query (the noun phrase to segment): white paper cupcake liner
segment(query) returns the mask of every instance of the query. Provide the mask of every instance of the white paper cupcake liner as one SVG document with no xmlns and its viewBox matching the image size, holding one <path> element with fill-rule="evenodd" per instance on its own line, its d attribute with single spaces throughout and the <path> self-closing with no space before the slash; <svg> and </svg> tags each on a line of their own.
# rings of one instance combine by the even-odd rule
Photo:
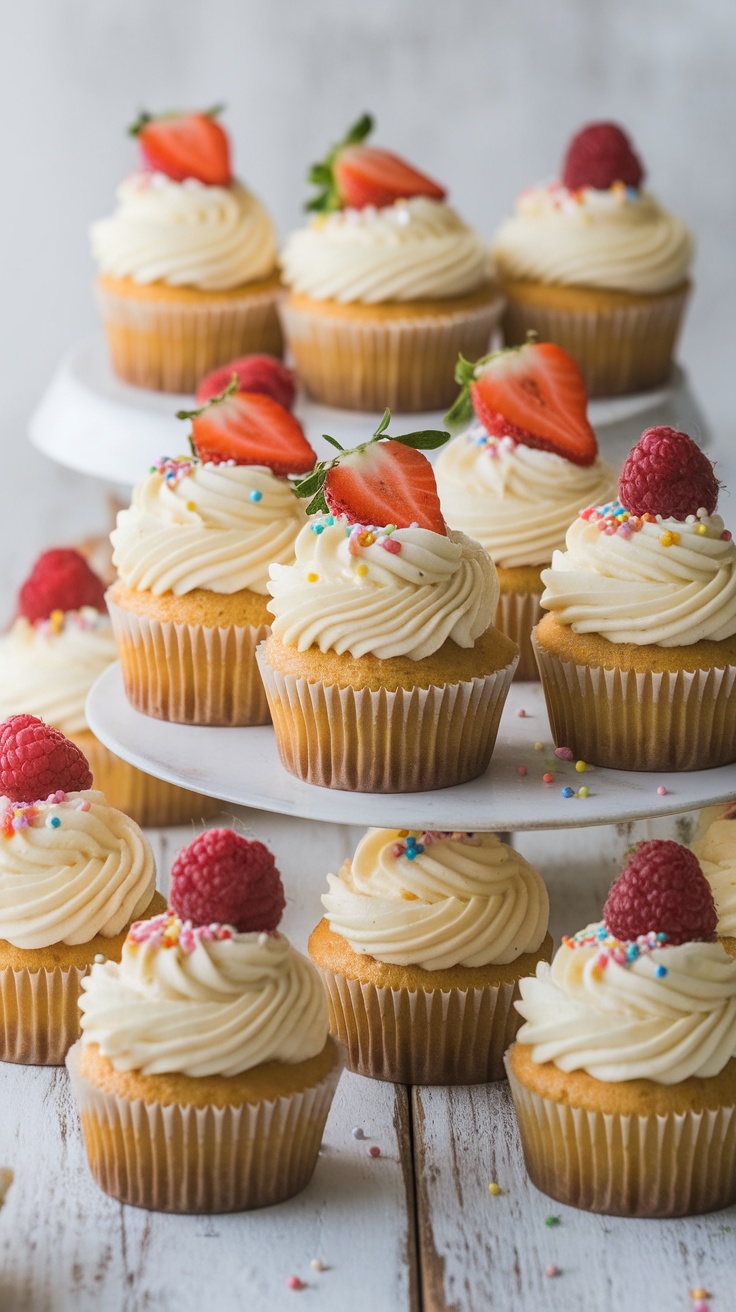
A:
<svg viewBox="0 0 736 1312">
<path fill-rule="evenodd" d="M 515 1106 L 527 1171 L 535 1186 L 557 1201 L 586 1210 L 612 1215 L 651 1217 L 676 1217 L 718 1210 L 736 1203 L 736 1106 L 694 1112 L 641 1116 L 588 1111 L 553 1101 L 529 1090 L 515 1077 L 507 1057 L 508 1078 Z"/>
<path fill-rule="evenodd" d="M 720 766 L 736 761 L 736 666 L 708 670 L 640 673 L 567 662 L 550 653 L 533 637 L 533 642 L 546 699 L 554 741 L 559 746 L 569 746 L 578 758 L 596 766 L 643 771 L 688 771 Z"/>
<path fill-rule="evenodd" d="M 532 645 L 531 634 L 533 628 L 541 619 L 544 613 L 540 605 L 541 593 L 535 592 L 518 593 L 501 591 L 494 625 L 519 646 L 520 654 L 515 676 L 516 681 L 539 681 L 539 673 Z"/>
<path fill-rule="evenodd" d="M 121 1201 L 151 1210 L 181 1213 L 211 1213 L 249 1210 L 281 1202 L 302 1190 L 309 1182 L 315 1168 L 327 1116 L 342 1068 L 339 1060 L 327 1076 L 313 1087 L 268 1101 L 221 1107 L 168 1106 L 121 1097 L 94 1086 L 79 1070 L 79 1044 L 68 1053 L 67 1066 L 78 1106 L 90 1169 L 100 1189 Z"/>
<path fill-rule="evenodd" d="M 395 691 L 342 688 L 284 674 L 269 665 L 260 648 L 257 657 L 267 695 L 281 761 L 288 772 L 312 784 L 344 790 L 376 793 L 425 791 L 451 786 L 477 777 L 487 769 L 496 740 L 502 710 L 518 660 L 484 678 L 427 689 L 400 689 Z"/>
<path fill-rule="evenodd" d="M 40 1065 L 62 1065 L 70 1047 L 79 1037 L 80 1032 L 78 1003 L 82 980 L 88 970 L 74 966 L 35 970 L 6 968 L 0 970 L 0 1060 L 14 1063 Z"/>
<path fill-rule="evenodd" d="M 136 709 L 149 716 L 178 723 L 235 726 L 264 724 L 269 722 L 268 704 L 255 658 L 256 647 L 270 634 L 269 625 L 214 627 L 158 620 L 121 608 L 107 593 L 107 600 L 115 639 L 120 651 L 126 697 Z"/>
</svg>

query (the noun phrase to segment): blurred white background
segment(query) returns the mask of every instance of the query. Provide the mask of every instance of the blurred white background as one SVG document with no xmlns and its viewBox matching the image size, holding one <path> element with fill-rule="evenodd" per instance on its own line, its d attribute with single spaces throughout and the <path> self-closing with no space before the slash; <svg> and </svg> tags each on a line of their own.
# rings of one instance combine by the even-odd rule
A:
<svg viewBox="0 0 736 1312">
<path fill-rule="evenodd" d="M 697 237 L 696 288 L 680 352 L 722 451 L 736 447 L 732 378 L 736 289 L 736 168 L 733 149 L 736 114 L 736 8 L 731 0 L 554 0 L 213 0 L 25 0 L 3 7 L 2 123 L 6 203 L 0 208 L 2 268 L 2 436 L 6 469 L 2 543 L 6 564 L 0 584 L 0 616 L 8 613 L 16 584 L 41 547 L 71 540 L 105 526 L 104 493 L 99 484 L 53 466 L 26 444 L 26 421 L 59 358 L 72 343 L 96 329 L 87 236 L 89 221 L 112 210 L 116 184 L 136 160 L 136 146 L 124 131 L 140 109 L 195 108 L 224 100 L 238 174 L 266 201 L 283 236 L 299 220 L 306 170 L 365 108 L 379 120 L 375 141 L 399 152 L 448 185 L 455 206 L 489 238 L 523 186 L 556 173 L 569 135 L 591 118 L 614 118 L 628 128 L 647 167 L 649 189 L 690 223 Z"/>
</svg>

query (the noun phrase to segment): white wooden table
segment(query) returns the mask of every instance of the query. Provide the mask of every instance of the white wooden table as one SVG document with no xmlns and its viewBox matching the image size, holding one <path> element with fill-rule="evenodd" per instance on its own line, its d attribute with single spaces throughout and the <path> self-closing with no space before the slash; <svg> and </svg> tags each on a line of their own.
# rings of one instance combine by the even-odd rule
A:
<svg viewBox="0 0 736 1312">
<path fill-rule="evenodd" d="M 322 1153 L 311 1186 L 295 1200 L 257 1213 L 214 1217 L 177 1217 L 140 1211 L 107 1199 L 90 1180 L 65 1069 L 39 1069 L 0 1064 L 0 1167 L 11 1167 L 15 1176 L 0 1214 L 0 1312 L 278 1312 L 303 1306 L 325 1312 L 484 1312 L 488 1309 L 519 1312 L 619 1312 L 623 1305 L 660 1312 L 692 1309 L 691 1288 L 706 1288 L 714 1297 L 713 1312 L 735 1308 L 736 1209 L 692 1220 L 665 1222 L 600 1218 L 554 1204 L 529 1185 L 524 1172 L 510 1099 L 504 1085 L 411 1090 L 343 1074 L 327 1126 Z M 540 868 L 551 889 L 553 934 L 576 929 L 599 915 L 604 896 L 630 842 L 648 836 L 688 838 L 690 821 L 681 819 L 599 829 L 519 835 L 516 844 Z M 283 927 L 299 948 L 318 919 L 325 874 L 353 851 L 361 830 L 242 810 L 235 822 L 273 847 L 289 898 Z M 151 833 L 164 892 L 173 852 L 192 836 L 189 829 Z M 292 1274 L 306 1283 L 298 1292 L 286 1286 Z M 494 1198 L 487 1189 L 492 1180 L 503 1190 Z M 370 1144 L 381 1147 L 380 1158 L 369 1157 Z M 560 1275 L 546 1276 L 547 1266 L 558 1266 Z"/>
</svg>

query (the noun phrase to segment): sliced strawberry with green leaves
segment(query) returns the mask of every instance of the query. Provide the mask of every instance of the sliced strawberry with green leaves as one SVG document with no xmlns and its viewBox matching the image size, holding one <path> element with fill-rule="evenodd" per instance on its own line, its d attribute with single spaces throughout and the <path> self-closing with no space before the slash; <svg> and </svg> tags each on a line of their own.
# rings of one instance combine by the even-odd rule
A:
<svg viewBox="0 0 736 1312">
<path fill-rule="evenodd" d="M 207 111 L 186 113 L 175 112 L 154 117 L 143 111 L 129 130 L 130 134 L 137 137 L 145 163 L 151 168 L 176 181 L 192 178 L 208 185 L 227 186 L 232 179 L 229 138 L 215 117 L 223 107 L 217 106 Z"/>
<path fill-rule="evenodd" d="M 422 450 L 433 449 L 449 440 L 449 432 L 428 430 L 391 437 L 386 433 L 391 417 L 387 409 L 371 440 L 347 452 L 331 437 L 323 435 L 339 452 L 332 460 L 318 463 L 311 475 L 296 485 L 297 496 L 311 498 L 307 514 L 331 512 L 346 518 L 348 522 L 381 527 L 392 524 L 401 529 L 415 524 L 445 536 L 447 532 L 438 497 L 434 472 Z"/>
<path fill-rule="evenodd" d="M 399 200 L 419 196 L 442 200 L 446 194 L 445 189 L 398 156 L 382 149 L 362 144 L 373 128 L 373 118 L 367 113 L 353 125 L 341 142 L 332 148 L 325 160 L 313 165 L 307 179 L 321 189 L 318 195 L 306 204 L 308 210 L 327 212 L 348 208 L 360 209 L 370 206 L 384 208 Z"/>
<path fill-rule="evenodd" d="M 305 474 L 313 469 L 317 456 L 307 441 L 301 425 L 289 411 L 271 397 L 261 393 L 237 391 L 237 377 L 228 389 L 208 402 L 199 410 L 178 412 L 177 418 L 192 420 L 192 431 L 190 440 L 195 454 L 203 461 L 213 463 L 232 461 L 239 465 L 259 465 L 267 467 L 276 475 Z"/>
<path fill-rule="evenodd" d="M 595 433 L 587 418 L 587 395 L 580 368 L 568 353 L 554 343 L 530 341 L 523 345 L 496 352 L 473 364 L 460 356 L 455 376 L 462 387 L 461 393 L 445 419 L 450 425 L 468 421 L 474 413 L 490 435 L 508 434 L 522 444 L 548 450 L 582 466 L 593 463 L 598 451 Z"/>
</svg>

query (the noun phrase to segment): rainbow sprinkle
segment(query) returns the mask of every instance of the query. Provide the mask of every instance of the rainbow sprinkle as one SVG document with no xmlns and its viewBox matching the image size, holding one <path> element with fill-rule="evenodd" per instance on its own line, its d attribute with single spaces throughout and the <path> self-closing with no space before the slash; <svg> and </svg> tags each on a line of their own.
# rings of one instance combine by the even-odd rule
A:
<svg viewBox="0 0 736 1312">
<path fill-rule="evenodd" d="M 158 457 L 150 468 L 150 473 L 158 473 L 170 486 L 175 487 L 185 478 L 192 474 L 199 462 L 190 456 L 170 457 Z"/>
<path fill-rule="evenodd" d="M 39 828 L 43 826 L 54 829 L 59 828 L 62 823 L 61 817 L 51 812 L 51 808 L 70 801 L 67 794 L 60 789 L 45 798 L 29 803 L 13 803 L 7 798 L 0 799 L 0 803 L 6 803 L 0 814 L 0 834 L 8 839 L 18 832 L 30 827 Z M 91 807 L 90 800 L 79 796 L 74 801 L 74 809 L 81 811 L 89 811 Z"/>
<path fill-rule="evenodd" d="M 599 530 L 608 536 L 616 535 L 628 539 L 636 532 L 640 532 L 646 523 L 663 524 L 663 517 L 646 512 L 640 516 L 632 515 L 618 499 L 600 506 L 590 506 L 579 512 L 579 517 L 585 521 L 597 525 Z M 707 512 L 699 510 L 697 516 L 691 515 L 683 522 L 698 535 L 708 535 Z M 665 547 L 678 546 L 682 535 L 674 529 L 664 529 L 659 537 L 660 544 Z M 724 530 L 719 536 L 726 541 L 732 537 L 728 530 Z"/>
<path fill-rule="evenodd" d="M 634 941 L 626 942 L 619 940 L 607 930 L 604 924 L 595 928 L 578 931 L 574 936 L 562 936 L 561 944 L 569 949 L 588 948 L 597 948 L 595 964 L 599 972 L 605 969 L 611 960 L 618 965 L 626 967 L 631 966 L 641 956 L 647 955 L 666 944 L 668 937 L 667 933 L 651 931 L 645 935 L 640 935 Z M 659 979 L 667 975 L 667 967 L 656 965 L 654 973 Z"/>
<path fill-rule="evenodd" d="M 148 920 L 136 922 L 130 928 L 128 937 L 131 942 L 140 945 L 145 944 L 150 947 L 166 949 L 177 948 L 188 954 L 194 951 L 200 941 L 225 941 L 231 939 L 236 932 L 233 927 L 216 923 L 194 927 L 190 921 L 183 921 L 171 911 L 167 911 Z"/>
<path fill-rule="evenodd" d="M 405 856 L 410 862 L 435 843 L 446 841 L 462 842 L 469 845 L 478 846 L 481 840 L 474 832 L 454 831 L 400 831 L 400 840 L 394 843 L 392 849 L 392 854 L 395 859 Z"/>
</svg>

